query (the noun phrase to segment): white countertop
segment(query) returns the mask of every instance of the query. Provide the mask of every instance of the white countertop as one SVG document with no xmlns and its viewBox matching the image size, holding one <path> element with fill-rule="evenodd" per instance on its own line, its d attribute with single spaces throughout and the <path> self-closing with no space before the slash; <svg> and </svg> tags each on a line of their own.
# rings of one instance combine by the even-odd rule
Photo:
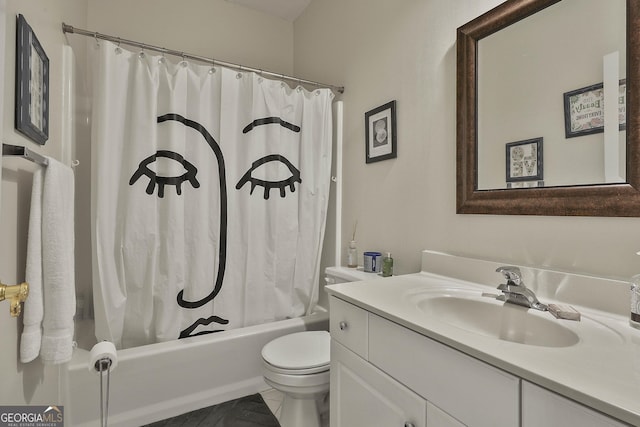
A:
<svg viewBox="0 0 640 427">
<path fill-rule="evenodd" d="M 486 336 L 457 327 L 419 309 L 415 303 L 415 295 L 437 289 L 445 291 L 457 288 L 472 289 L 480 292 L 499 293 L 495 288 L 432 273 L 423 272 L 377 280 L 337 284 L 325 287 L 330 294 L 456 349 L 487 363 L 632 425 L 640 425 L 640 331 L 629 326 L 627 317 L 620 314 L 579 305 L 569 300 L 557 301 L 537 295 L 543 303 L 559 302 L 570 303 L 583 315 L 580 322 L 556 319 L 548 312 L 531 313 L 535 315 L 545 316 L 573 331 L 581 338 L 577 344 L 566 347 L 548 347 L 521 344 Z M 496 275 L 496 287 L 501 279 Z"/>
</svg>

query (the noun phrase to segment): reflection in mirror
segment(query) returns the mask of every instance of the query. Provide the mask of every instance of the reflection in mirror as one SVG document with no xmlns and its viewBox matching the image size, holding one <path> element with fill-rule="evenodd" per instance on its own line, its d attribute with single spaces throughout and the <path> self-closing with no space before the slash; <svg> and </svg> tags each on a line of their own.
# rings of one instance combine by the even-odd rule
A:
<svg viewBox="0 0 640 427">
<path fill-rule="evenodd" d="M 489 214 L 624 216 L 640 216 L 640 118 L 636 113 L 640 97 L 637 86 L 640 79 L 640 0 L 509 0 L 457 29 L 457 213 Z"/>
<path fill-rule="evenodd" d="M 625 0 L 563 0 L 478 41 L 477 53 L 478 69 L 477 89 L 478 113 L 478 190 L 538 186 L 543 181 L 545 186 L 598 184 L 608 182 L 624 182 L 626 130 L 619 130 L 618 116 L 619 80 L 626 78 Z M 543 151 L 529 151 L 527 143 L 506 153 L 506 145 L 541 137 Z M 614 126 L 613 133 L 606 132 L 605 108 L 612 106 Z M 568 113 L 566 121 L 563 93 L 576 92 L 567 104 Z M 613 93 L 614 103 L 604 103 L 610 89 Z M 605 156 L 614 169 L 605 174 Z M 615 82 L 611 87 L 606 83 L 610 80 Z M 569 133 L 565 132 L 565 124 L 569 126 Z M 536 173 L 539 168 L 543 177 Z M 624 113 L 624 103 L 620 109 Z"/>
</svg>

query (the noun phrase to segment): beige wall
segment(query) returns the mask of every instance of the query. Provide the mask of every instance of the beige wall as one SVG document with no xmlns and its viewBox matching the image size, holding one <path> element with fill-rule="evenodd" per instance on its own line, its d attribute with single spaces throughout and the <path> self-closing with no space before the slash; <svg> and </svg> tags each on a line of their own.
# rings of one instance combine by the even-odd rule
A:
<svg viewBox="0 0 640 427">
<path fill-rule="evenodd" d="M 63 141 L 62 118 L 62 47 L 66 40 L 61 31 L 61 22 L 68 19 L 85 24 L 86 4 L 85 0 L 57 0 L 53 2 L 41 0 L 7 0 L 6 5 L 6 25 L 2 22 L 0 29 L 5 34 L 4 66 L 0 73 L 4 72 L 3 125 L 1 135 L 4 142 L 27 146 L 43 154 L 60 159 L 65 145 L 70 141 Z M 50 118 L 49 139 L 44 147 L 38 146 L 14 130 L 14 118 L 15 16 L 19 13 L 23 14 L 35 32 L 50 60 Z M 26 239 L 32 176 L 35 166 L 21 159 L 4 158 L 2 165 L 2 192 L 0 219 L 0 233 L 2 244 L 0 248 L 0 278 L 3 283 L 17 283 L 25 280 Z M 0 330 L 2 378 L 0 382 L 0 404 L 57 404 L 58 371 L 56 367 L 44 367 L 39 360 L 23 365 L 18 362 L 19 349 L 18 345 L 21 328 L 21 318 L 9 318 L 9 302 L 1 302 L 0 307 Z"/>
<path fill-rule="evenodd" d="M 455 213 L 455 164 L 456 28 L 500 3 L 500 0 L 316 0 L 294 24 L 294 70 L 302 77 L 344 85 L 345 118 L 343 248 L 348 243 L 351 226 L 358 219 L 358 250 L 388 250 L 393 252 L 398 273 L 416 272 L 420 267 L 420 251 L 426 248 L 491 259 L 522 265 L 536 265 L 589 273 L 625 277 L 640 272 L 640 260 L 634 253 L 640 249 L 640 218 L 531 217 L 519 216 L 459 215 Z M 397 100 L 398 128 L 398 158 L 368 165 L 364 161 L 364 113 L 392 99 Z"/>
<path fill-rule="evenodd" d="M 89 0 L 88 29 L 125 38 L 208 57 L 284 74 L 291 74 L 293 70 L 293 23 L 222 0 L 107 0 Z"/>
</svg>

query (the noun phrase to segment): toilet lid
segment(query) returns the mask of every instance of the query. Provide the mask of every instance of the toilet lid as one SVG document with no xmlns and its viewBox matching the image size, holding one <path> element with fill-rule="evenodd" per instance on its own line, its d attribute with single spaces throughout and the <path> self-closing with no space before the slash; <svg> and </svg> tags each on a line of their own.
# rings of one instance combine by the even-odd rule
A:
<svg viewBox="0 0 640 427">
<path fill-rule="evenodd" d="M 330 334 L 326 331 L 307 331 L 287 335 L 277 338 L 265 345 L 262 350 L 262 357 L 268 363 L 276 367 L 294 370 L 295 369 L 306 369 L 328 365 L 330 360 Z"/>
</svg>

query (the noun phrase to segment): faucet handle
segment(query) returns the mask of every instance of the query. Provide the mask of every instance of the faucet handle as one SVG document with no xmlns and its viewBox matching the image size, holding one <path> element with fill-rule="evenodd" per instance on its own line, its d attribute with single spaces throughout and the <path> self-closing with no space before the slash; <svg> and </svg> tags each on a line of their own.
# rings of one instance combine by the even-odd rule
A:
<svg viewBox="0 0 640 427">
<path fill-rule="evenodd" d="M 512 282 L 515 285 L 519 285 L 523 284 L 521 271 L 518 267 L 514 266 L 501 266 L 496 269 L 496 271 L 502 274 L 506 278 L 508 282 Z"/>
</svg>

